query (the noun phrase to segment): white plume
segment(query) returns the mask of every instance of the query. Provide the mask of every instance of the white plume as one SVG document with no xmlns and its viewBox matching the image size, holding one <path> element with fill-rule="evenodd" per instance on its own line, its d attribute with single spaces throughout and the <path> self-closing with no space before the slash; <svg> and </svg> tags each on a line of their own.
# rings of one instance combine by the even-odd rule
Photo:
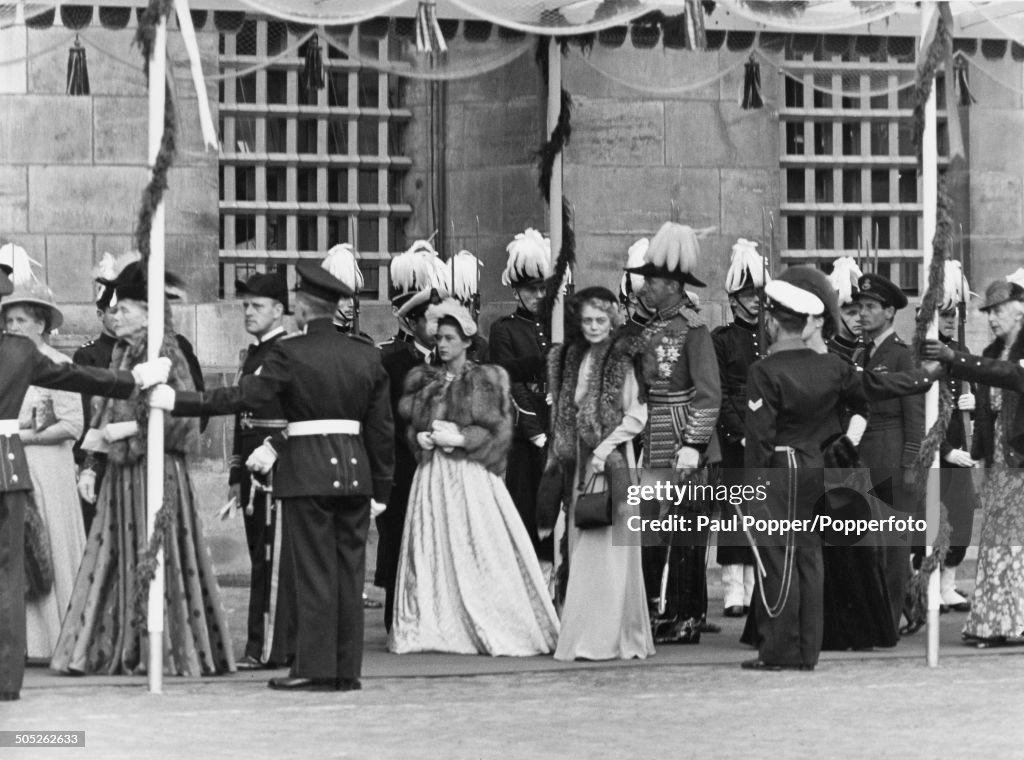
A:
<svg viewBox="0 0 1024 760">
<path fill-rule="evenodd" d="M 838 305 L 842 306 L 853 301 L 853 294 L 863 273 L 853 257 L 838 257 L 833 264 L 833 268 L 830 279 L 837 292 Z"/>
<path fill-rule="evenodd" d="M 697 232 L 691 227 L 671 222 L 665 222 L 651 241 L 645 256 L 647 262 L 671 272 L 689 273 L 695 270 L 700 253 L 700 248 Z"/>
<path fill-rule="evenodd" d="M 9 278 L 15 287 L 28 285 L 38 280 L 33 267 L 41 267 L 39 263 L 29 257 L 25 249 L 12 243 L 8 243 L 0 247 L 0 265 L 8 267 L 13 271 Z"/>
<path fill-rule="evenodd" d="M 943 294 L 939 309 L 941 311 L 948 311 L 958 307 L 960 303 L 968 300 L 970 293 L 969 285 L 964 276 L 961 262 L 947 259 L 944 263 Z"/>
<path fill-rule="evenodd" d="M 522 233 L 517 234 L 507 247 L 508 261 L 501 278 L 502 284 L 508 286 L 520 281 L 540 278 L 545 279 L 551 274 L 551 251 L 550 240 L 533 228 L 528 228 Z"/>
<path fill-rule="evenodd" d="M 400 294 L 418 292 L 425 289 L 434 288 L 447 292 L 447 277 L 444 266 L 432 245 L 427 240 L 416 240 L 408 250 L 393 257 L 390 265 L 391 285 L 393 290 Z"/>
<path fill-rule="evenodd" d="M 467 301 L 479 292 L 479 284 L 480 276 L 478 267 L 482 266 L 478 258 L 467 250 L 461 250 L 454 256 L 454 262 L 449 262 L 446 266 L 449 281 L 454 270 L 454 280 L 448 290 L 451 296 L 461 301 Z"/>
<path fill-rule="evenodd" d="M 729 268 L 727 272 L 725 285 L 727 293 L 734 293 L 750 287 L 762 288 L 770 278 L 767 274 L 765 260 L 757 251 L 757 242 L 741 238 L 733 245 Z"/>
<path fill-rule="evenodd" d="M 1024 267 L 1022 267 L 1010 274 L 1005 277 L 1006 280 L 1024 287 Z"/>
<path fill-rule="evenodd" d="M 350 243 L 342 243 L 330 248 L 321 266 L 337 279 L 344 283 L 347 287 L 357 293 L 363 289 L 364 279 L 358 265 L 358 254 Z"/>
<path fill-rule="evenodd" d="M 629 247 L 627 254 L 626 269 L 643 267 L 645 261 L 645 256 L 651 241 L 646 237 L 638 240 Z M 620 291 L 623 295 L 630 293 L 637 293 L 644 285 L 644 276 L 633 274 L 626 272 L 621 276 Z"/>
</svg>

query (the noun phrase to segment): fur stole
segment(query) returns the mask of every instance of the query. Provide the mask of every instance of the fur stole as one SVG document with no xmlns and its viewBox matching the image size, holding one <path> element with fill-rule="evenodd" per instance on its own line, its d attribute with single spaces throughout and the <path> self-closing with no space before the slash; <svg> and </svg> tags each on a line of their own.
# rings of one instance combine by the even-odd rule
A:
<svg viewBox="0 0 1024 760">
<path fill-rule="evenodd" d="M 450 421 L 457 425 L 465 438 L 465 446 L 454 451 L 451 456 L 469 458 L 497 474 L 503 473 L 512 439 L 512 402 L 508 375 L 505 370 L 495 365 L 478 365 L 467 363 L 459 375 L 448 381 L 445 368 L 422 365 L 413 368 L 406 377 L 403 394 L 399 404 L 399 414 L 408 424 L 407 434 L 410 446 L 422 464 L 433 454 L 421 449 L 416 440 L 417 433 L 431 430 L 434 420 Z"/>
<path fill-rule="evenodd" d="M 623 421 L 622 392 L 628 373 L 633 372 L 644 345 L 643 337 L 627 331 L 619 331 L 606 343 L 590 348 L 592 353 L 587 393 L 577 408 L 575 397 L 580 368 L 588 348 L 587 343 L 575 342 L 552 354 L 557 355 L 549 360 L 549 387 L 554 397 L 552 457 L 562 462 L 574 462 L 577 457 L 577 438 L 590 448 L 596 447 Z M 618 462 L 612 461 L 611 466 L 618 466 Z M 618 451 L 611 456 L 618 458 Z"/>
<path fill-rule="evenodd" d="M 138 421 L 139 430 L 134 436 L 111 444 L 108 454 L 109 461 L 118 464 L 136 464 L 145 458 L 147 443 L 147 427 L 149 411 L 148 394 L 135 389 L 127 399 L 100 398 L 92 418 L 91 427 L 101 429 L 111 422 Z M 165 452 L 194 453 L 199 449 L 198 419 L 165 415 Z M 167 383 L 177 391 L 195 389 L 186 360 L 175 337 L 168 308 L 165 318 L 166 328 L 160 354 L 171 359 L 171 370 Z M 110 367 L 114 369 L 130 370 L 146 359 L 146 340 L 136 345 L 132 345 L 120 340 L 113 350 Z"/>
</svg>

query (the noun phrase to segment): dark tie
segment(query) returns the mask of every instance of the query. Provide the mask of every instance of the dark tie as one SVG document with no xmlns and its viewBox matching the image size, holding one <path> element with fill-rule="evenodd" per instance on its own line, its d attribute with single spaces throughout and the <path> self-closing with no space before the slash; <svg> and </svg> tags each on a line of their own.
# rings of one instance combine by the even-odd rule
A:
<svg viewBox="0 0 1024 760">
<path fill-rule="evenodd" d="M 874 350 L 875 345 L 874 345 L 873 341 L 867 343 L 865 347 L 863 357 L 862 366 L 866 368 L 867 367 Z"/>
</svg>

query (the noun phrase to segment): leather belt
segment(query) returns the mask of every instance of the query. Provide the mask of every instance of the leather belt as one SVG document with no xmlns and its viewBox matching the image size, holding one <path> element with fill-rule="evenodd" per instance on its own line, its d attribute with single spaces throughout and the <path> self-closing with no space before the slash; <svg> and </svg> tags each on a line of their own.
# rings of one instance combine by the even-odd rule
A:
<svg viewBox="0 0 1024 760">
<path fill-rule="evenodd" d="M 15 436 L 19 434 L 19 421 L 16 419 L 0 419 L 0 436 Z"/>
<path fill-rule="evenodd" d="M 330 435 L 334 434 L 349 435 L 359 435 L 361 431 L 361 424 L 358 420 L 336 419 L 327 419 L 323 420 L 313 420 L 287 423 L 287 433 L 289 437 L 297 437 L 317 435 Z"/>
<path fill-rule="evenodd" d="M 247 416 L 242 416 L 240 420 L 240 426 L 244 429 L 283 429 L 287 428 L 288 424 L 287 420 L 283 419 L 266 419 L 254 418 Z"/>
</svg>

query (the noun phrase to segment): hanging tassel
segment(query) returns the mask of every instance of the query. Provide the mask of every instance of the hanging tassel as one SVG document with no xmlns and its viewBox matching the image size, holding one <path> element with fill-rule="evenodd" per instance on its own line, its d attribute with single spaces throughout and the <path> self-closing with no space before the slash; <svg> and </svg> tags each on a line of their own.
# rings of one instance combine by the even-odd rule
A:
<svg viewBox="0 0 1024 760">
<path fill-rule="evenodd" d="M 957 56 L 954 63 L 955 77 L 955 83 L 959 93 L 959 105 L 964 106 L 969 106 L 978 102 L 969 89 L 968 68 L 968 63 L 964 56 Z"/>
<path fill-rule="evenodd" d="M 691 50 L 704 50 L 707 45 L 707 39 L 704 14 L 704 8 L 701 0 L 686 0 L 685 28 L 687 48 Z"/>
<path fill-rule="evenodd" d="M 66 93 L 72 95 L 90 95 L 90 89 L 85 48 L 81 44 L 77 34 L 74 45 L 69 51 L 69 57 L 67 67 L 67 76 Z"/>
<path fill-rule="evenodd" d="M 315 98 L 315 93 L 324 87 L 325 83 L 322 50 L 319 44 L 318 34 L 314 33 L 307 42 L 303 69 L 300 76 L 300 85 L 308 95 Z"/>
<path fill-rule="evenodd" d="M 745 65 L 744 84 L 741 106 L 744 110 L 757 109 L 762 108 L 764 104 L 761 94 L 761 86 L 760 67 L 752 53 Z"/>
<path fill-rule="evenodd" d="M 448 48 L 437 18 L 436 2 L 432 1 L 421 1 L 418 6 L 416 17 L 416 48 L 419 53 L 447 53 Z"/>
</svg>

